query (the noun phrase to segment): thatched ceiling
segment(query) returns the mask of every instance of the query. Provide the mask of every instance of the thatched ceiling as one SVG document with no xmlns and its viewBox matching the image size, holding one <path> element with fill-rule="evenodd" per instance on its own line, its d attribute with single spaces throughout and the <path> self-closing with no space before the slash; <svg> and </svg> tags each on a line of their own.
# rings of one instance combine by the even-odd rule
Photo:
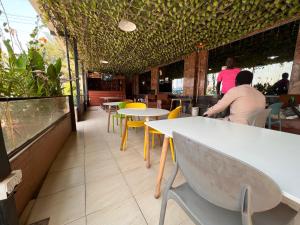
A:
<svg viewBox="0 0 300 225">
<path fill-rule="evenodd" d="M 236 40 L 252 32 L 269 26 L 282 20 L 298 17 L 300 13 L 300 0 L 170 0 L 52 0 L 39 0 L 43 13 L 54 25 L 59 32 L 63 31 L 64 22 L 72 37 L 77 37 L 80 57 L 84 62 L 88 69 L 94 69 L 107 72 L 118 73 L 133 73 L 143 71 L 148 67 L 170 62 L 185 54 L 193 52 L 199 43 L 203 43 L 207 49 L 212 49 Z M 121 31 L 118 27 L 118 22 L 124 18 L 136 23 L 138 30 L 128 33 Z M 101 64 L 99 60 L 108 60 L 109 64 Z"/>
</svg>

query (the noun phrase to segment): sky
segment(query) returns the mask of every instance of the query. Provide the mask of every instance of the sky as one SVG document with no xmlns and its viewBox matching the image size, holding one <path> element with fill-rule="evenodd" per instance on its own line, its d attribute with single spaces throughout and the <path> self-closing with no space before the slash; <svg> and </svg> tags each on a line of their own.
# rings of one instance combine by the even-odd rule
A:
<svg viewBox="0 0 300 225">
<path fill-rule="evenodd" d="M 11 27 L 17 31 L 18 36 L 23 48 L 26 48 L 26 44 L 27 44 L 30 38 L 30 34 L 35 26 L 36 19 L 37 13 L 31 5 L 28 0 L 1 0 L 3 4 L 8 17 L 9 22 Z M 45 27 L 40 30 L 40 37 L 46 37 L 47 39 L 51 38 L 49 30 Z M 3 23 L 7 21 L 3 12 L 0 16 L 0 27 L 3 28 Z M 19 48 L 15 47 L 15 52 L 19 52 Z M 4 36 L 8 37 L 8 34 L 4 32 Z M 2 7 L 0 5 L 0 10 L 3 11 Z"/>
</svg>

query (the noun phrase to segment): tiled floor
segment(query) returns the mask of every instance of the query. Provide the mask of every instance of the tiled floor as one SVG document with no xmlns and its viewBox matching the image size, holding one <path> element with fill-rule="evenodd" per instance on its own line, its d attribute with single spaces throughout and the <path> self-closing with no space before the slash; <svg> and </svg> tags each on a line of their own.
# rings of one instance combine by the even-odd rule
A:
<svg viewBox="0 0 300 225">
<path fill-rule="evenodd" d="M 156 147 L 151 150 L 152 162 L 152 167 L 147 170 L 143 156 L 143 130 L 130 131 L 127 150 L 122 153 L 119 149 L 121 139 L 119 129 L 115 129 L 116 133 L 107 133 L 107 114 L 94 107 L 87 113 L 86 120 L 77 124 L 78 134 L 72 134 L 53 164 L 39 194 L 30 216 L 28 224 L 50 217 L 50 225 L 158 225 L 161 199 L 154 199 L 154 193 L 156 176 L 158 171 L 161 148 L 156 139 Z M 175 202 L 169 200 L 165 225 L 193 225 L 190 220 Z M 167 160 L 163 185 L 174 167 L 169 153 Z M 177 184 L 183 182 L 183 177 L 179 175 L 176 179 Z"/>
</svg>

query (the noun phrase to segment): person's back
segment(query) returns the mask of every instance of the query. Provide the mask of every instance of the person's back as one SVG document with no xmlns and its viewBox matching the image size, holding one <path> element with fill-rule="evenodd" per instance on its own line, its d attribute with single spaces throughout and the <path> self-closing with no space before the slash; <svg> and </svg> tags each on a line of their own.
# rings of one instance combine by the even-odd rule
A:
<svg viewBox="0 0 300 225">
<path fill-rule="evenodd" d="M 228 117 L 229 120 L 233 122 L 243 123 L 244 124 L 248 124 L 248 119 L 257 111 L 265 109 L 266 102 L 265 97 L 262 93 L 257 90 L 249 85 L 245 84 L 233 88 L 230 90 L 230 94 L 237 97 L 235 99 L 231 104 L 230 109 L 230 114 Z"/>
<path fill-rule="evenodd" d="M 233 68 L 231 69 L 227 69 L 223 70 L 219 73 L 217 81 L 222 83 L 222 94 L 226 94 L 231 88 L 235 87 L 235 80 L 237 75 L 240 71 L 240 69 L 238 68 Z"/>
<path fill-rule="evenodd" d="M 278 81 L 273 85 L 273 89 L 275 93 L 275 94 L 280 95 L 286 94 L 288 93 L 289 83 L 288 77 L 288 73 L 283 73 L 282 75 L 282 79 Z"/>
<path fill-rule="evenodd" d="M 227 93 L 231 88 L 235 87 L 235 80 L 237 75 L 240 71 L 240 69 L 239 68 L 235 68 L 235 59 L 231 57 L 228 57 L 226 61 L 226 69 L 223 70 L 219 72 L 217 79 L 217 90 L 216 90 L 218 95 L 222 94 L 223 95 Z M 222 89 L 220 94 L 220 87 L 222 83 Z"/>
</svg>

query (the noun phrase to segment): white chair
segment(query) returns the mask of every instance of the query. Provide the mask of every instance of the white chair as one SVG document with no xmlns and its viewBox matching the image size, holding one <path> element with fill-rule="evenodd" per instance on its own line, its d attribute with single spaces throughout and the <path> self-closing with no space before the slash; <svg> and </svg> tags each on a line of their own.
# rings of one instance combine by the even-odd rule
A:
<svg viewBox="0 0 300 225">
<path fill-rule="evenodd" d="M 163 196 L 159 224 L 163 225 L 168 199 L 173 199 L 179 204 L 196 225 L 286 225 L 290 223 L 297 213 L 297 212 L 286 205 L 280 203 L 282 198 L 281 191 L 275 182 L 266 175 L 254 168 L 240 161 L 230 157 L 203 144 L 192 140 L 180 134 L 173 132 L 176 155 L 176 165 L 172 175 L 168 182 Z M 179 167 L 186 180 L 186 183 L 174 188 L 172 186 Z"/>
<path fill-rule="evenodd" d="M 266 123 L 271 111 L 271 109 L 267 108 L 269 109 L 266 109 L 260 110 L 256 112 L 252 115 L 250 117 L 248 120 L 248 123 L 249 125 L 258 127 L 265 128 Z"/>
</svg>

